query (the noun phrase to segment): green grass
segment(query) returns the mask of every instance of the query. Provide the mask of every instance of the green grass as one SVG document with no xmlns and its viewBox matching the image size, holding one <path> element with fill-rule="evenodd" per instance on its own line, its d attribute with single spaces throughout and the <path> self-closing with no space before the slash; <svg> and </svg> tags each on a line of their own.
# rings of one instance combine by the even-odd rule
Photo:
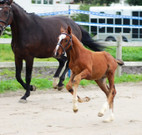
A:
<svg viewBox="0 0 142 135">
<path fill-rule="evenodd" d="M 4 80 L 0 81 L 0 93 L 3 93 L 7 91 L 15 91 L 19 89 L 23 89 L 21 85 L 14 79 L 15 80 Z M 142 81 L 142 74 L 137 75 L 133 74 L 124 74 L 120 77 L 115 77 L 115 83 L 131 82 L 138 82 Z M 51 89 L 52 87 L 52 81 L 45 78 L 33 78 L 31 84 L 36 86 L 38 90 L 39 89 L 40 91 L 40 89 L 44 90 L 42 89 Z M 93 81 L 83 80 L 79 83 L 81 84 L 79 85 L 86 86 L 90 84 L 95 84 L 95 85 L 97 84 Z M 69 78 L 67 78 L 64 82 L 65 86 L 69 80 Z"/>
<path fill-rule="evenodd" d="M 12 51 L 11 46 L 8 44 L 0 44 L 0 62 L 2 62 L 6 61 L 6 62 L 10 61 L 14 61 L 14 55 Z"/>
<path fill-rule="evenodd" d="M 0 44 L 0 62 L 9 62 L 14 61 L 14 55 L 10 45 L 8 44 Z M 35 61 L 55 61 L 57 60 L 53 58 L 49 58 L 47 59 L 48 58 L 43 59 L 35 58 Z"/>
<path fill-rule="evenodd" d="M 122 50 L 122 60 L 125 61 L 142 61 L 142 47 L 123 47 Z M 105 50 L 110 53 L 113 57 L 116 57 L 116 47 L 111 47 Z"/>
<path fill-rule="evenodd" d="M 122 56 L 123 61 L 140 61 L 142 60 L 142 56 L 141 51 L 142 53 L 142 47 L 123 47 L 122 52 L 123 55 Z M 9 61 L 14 61 L 14 55 L 12 51 L 11 46 L 7 44 L 0 44 L 0 62 Z M 116 56 L 116 47 L 109 47 L 109 48 L 105 50 L 108 52 L 114 57 Z M 57 60 L 53 58 L 37 59 L 36 57 L 35 61 L 55 61 Z"/>
</svg>

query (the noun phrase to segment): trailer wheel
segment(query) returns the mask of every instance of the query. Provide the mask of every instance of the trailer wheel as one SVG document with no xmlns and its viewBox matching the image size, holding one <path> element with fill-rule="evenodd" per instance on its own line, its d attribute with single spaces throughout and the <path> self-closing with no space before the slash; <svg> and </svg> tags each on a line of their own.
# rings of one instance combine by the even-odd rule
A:
<svg viewBox="0 0 142 135">
<path fill-rule="evenodd" d="M 111 41 L 116 42 L 116 40 L 113 36 L 109 36 L 104 40 L 107 41 Z"/>
<path fill-rule="evenodd" d="M 128 39 L 124 36 L 122 36 L 122 40 L 125 42 L 128 42 Z"/>
</svg>

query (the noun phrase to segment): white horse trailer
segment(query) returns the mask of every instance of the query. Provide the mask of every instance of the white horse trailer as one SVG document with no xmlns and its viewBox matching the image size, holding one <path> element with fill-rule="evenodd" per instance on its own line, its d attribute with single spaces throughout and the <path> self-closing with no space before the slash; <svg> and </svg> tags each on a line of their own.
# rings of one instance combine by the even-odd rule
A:
<svg viewBox="0 0 142 135">
<path fill-rule="evenodd" d="M 119 34 L 121 33 L 124 41 L 135 41 L 142 40 L 142 27 L 141 28 L 123 27 L 115 27 L 107 26 L 103 25 L 105 26 L 90 26 L 90 30 L 92 34 L 94 34 L 96 39 L 100 39 L 106 41 L 116 41 Z M 90 11 L 97 12 L 105 14 L 122 15 L 130 16 L 135 17 L 142 17 L 142 6 L 112 6 L 108 7 L 90 7 Z M 142 20 L 138 19 L 137 19 L 119 18 L 103 16 L 90 15 L 90 22 L 95 23 L 104 24 L 115 25 L 124 25 L 122 26 L 129 25 L 142 26 L 142 21 Z"/>
</svg>

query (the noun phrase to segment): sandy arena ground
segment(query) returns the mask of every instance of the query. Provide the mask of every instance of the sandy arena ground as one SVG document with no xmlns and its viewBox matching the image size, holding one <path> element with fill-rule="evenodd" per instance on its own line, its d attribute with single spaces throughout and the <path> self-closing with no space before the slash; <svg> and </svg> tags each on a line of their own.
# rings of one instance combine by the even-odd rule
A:
<svg viewBox="0 0 142 135">
<path fill-rule="evenodd" d="M 79 109 L 79 113 L 73 113 L 72 108 L 72 97 L 65 89 L 62 91 L 53 90 L 32 92 L 30 97 L 28 98 L 28 102 L 24 104 L 17 102 L 24 93 L 24 91 L 14 93 L 10 93 L 2 95 L 0 95 L 0 135 L 142 135 L 142 82 L 137 83 L 125 83 L 116 85 L 117 93 L 115 100 L 114 105 L 115 120 L 110 123 L 103 123 L 103 121 L 108 114 L 101 118 L 97 116 L 98 113 L 101 107 L 106 100 L 104 93 L 96 86 L 92 85 L 88 86 L 84 88 L 80 87 L 78 93 L 81 97 L 88 96 L 91 98 L 91 101 L 87 103 L 78 103 Z"/>
</svg>

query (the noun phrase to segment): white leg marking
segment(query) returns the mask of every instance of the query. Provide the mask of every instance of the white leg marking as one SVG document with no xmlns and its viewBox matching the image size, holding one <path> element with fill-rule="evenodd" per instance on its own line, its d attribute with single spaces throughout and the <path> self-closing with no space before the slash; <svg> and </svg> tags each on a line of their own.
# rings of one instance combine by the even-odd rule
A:
<svg viewBox="0 0 142 135">
<path fill-rule="evenodd" d="M 60 78 L 56 77 L 54 78 L 53 79 L 53 87 L 56 88 L 59 81 L 59 79 Z"/>
<path fill-rule="evenodd" d="M 77 98 L 73 98 L 73 111 L 76 112 L 78 111 Z"/>
<path fill-rule="evenodd" d="M 109 110 L 110 116 L 108 118 L 103 121 L 103 122 L 108 123 L 113 121 L 114 119 L 114 115 L 112 109 Z"/>
<path fill-rule="evenodd" d="M 103 105 L 102 108 L 98 114 L 99 117 L 102 117 L 106 111 L 109 107 L 107 100 Z"/>
</svg>

